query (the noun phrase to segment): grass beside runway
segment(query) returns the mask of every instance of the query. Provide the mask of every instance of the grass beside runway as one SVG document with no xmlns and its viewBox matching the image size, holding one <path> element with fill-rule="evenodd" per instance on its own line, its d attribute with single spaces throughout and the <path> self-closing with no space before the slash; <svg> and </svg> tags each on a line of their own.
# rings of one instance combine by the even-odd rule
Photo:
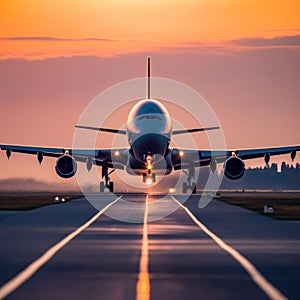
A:
<svg viewBox="0 0 300 300">
<path fill-rule="evenodd" d="M 64 203 L 61 201 L 63 197 L 66 203 L 67 202 L 77 198 L 79 198 L 83 195 L 77 194 L 45 194 L 40 193 L 36 194 L 25 194 L 0 194 L 0 210 L 9 210 L 20 211 L 36 209 L 37 208 L 48 205 Z M 55 202 L 55 197 L 58 196 L 59 200 Z"/>
<path fill-rule="evenodd" d="M 296 220 L 300 221 L 300 192 L 270 192 L 240 191 L 234 192 L 222 191 L 218 200 L 233 205 L 239 206 L 276 219 L 285 220 Z M 82 197 L 82 194 L 38 193 L 5 193 L 0 195 L 0 210 L 11 210 L 20 211 L 36 209 L 43 206 L 61 203 L 61 199 L 64 198 L 66 202 Z M 274 213 L 271 214 L 264 214 L 264 207 L 265 205 L 273 207 Z M 55 196 L 59 196 L 60 201 L 55 202 Z"/>
<path fill-rule="evenodd" d="M 300 221 L 300 192 L 221 192 L 219 200 L 226 203 L 239 206 L 273 218 L 281 220 L 296 220 Z M 264 213 L 264 206 L 272 207 L 274 212 L 272 213 Z"/>
</svg>

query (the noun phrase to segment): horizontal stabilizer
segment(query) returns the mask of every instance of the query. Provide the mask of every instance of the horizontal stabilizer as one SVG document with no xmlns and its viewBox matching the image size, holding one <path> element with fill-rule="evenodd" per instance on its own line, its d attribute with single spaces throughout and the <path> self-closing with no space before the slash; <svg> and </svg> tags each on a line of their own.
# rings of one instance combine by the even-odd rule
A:
<svg viewBox="0 0 300 300">
<path fill-rule="evenodd" d="M 90 130 L 100 131 L 112 133 L 123 135 L 126 135 L 126 131 L 125 130 L 121 130 L 108 128 L 92 127 L 88 126 L 76 125 L 75 128 L 78 128 Z"/>
<path fill-rule="evenodd" d="M 182 134 L 191 133 L 204 131 L 215 130 L 220 128 L 218 127 L 209 127 L 207 128 L 196 128 L 192 129 L 176 130 L 172 131 L 172 134 L 175 135 Z"/>
</svg>

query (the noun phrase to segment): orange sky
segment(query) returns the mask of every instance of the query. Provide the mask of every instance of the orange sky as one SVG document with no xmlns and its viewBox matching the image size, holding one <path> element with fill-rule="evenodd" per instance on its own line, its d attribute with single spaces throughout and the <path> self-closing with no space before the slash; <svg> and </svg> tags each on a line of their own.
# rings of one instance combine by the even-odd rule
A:
<svg viewBox="0 0 300 300">
<path fill-rule="evenodd" d="M 300 32 L 300 2 L 296 0 L 270 0 L 266 1 L 250 0 L 241 1 L 237 0 L 220 1 L 214 0 L 146 0 L 142 1 L 134 0 L 89 1 L 81 0 L 58 1 L 20 0 L 11 1 L 0 0 L 0 38 L 24 37 L 28 40 L 0 40 L 0 54 L 2 58 L 11 57 L 39 58 L 60 56 L 87 55 L 110 55 L 153 50 L 160 51 L 170 48 L 179 47 L 193 47 L 198 43 L 208 45 L 225 45 L 229 48 L 228 41 L 244 38 L 262 37 L 267 38 L 285 35 L 291 36 Z M 28 38 L 44 37 L 43 40 Z M 85 40 L 88 38 L 96 38 L 99 40 Z"/>
</svg>

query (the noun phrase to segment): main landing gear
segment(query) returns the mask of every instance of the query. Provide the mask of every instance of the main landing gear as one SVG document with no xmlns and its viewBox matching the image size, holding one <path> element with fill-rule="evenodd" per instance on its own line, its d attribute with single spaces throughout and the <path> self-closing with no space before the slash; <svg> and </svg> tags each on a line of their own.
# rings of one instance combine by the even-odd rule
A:
<svg viewBox="0 0 300 300">
<path fill-rule="evenodd" d="M 186 182 L 183 182 L 182 189 L 182 191 L 185 195 L 189 189 L 190 190 L 192 191 L 192 194 L 196 194 L 196 183 L 193 181 L 192 183 L 192 179 L 196 178 L 195 177 L 195 169 L 194 167 L 190 167 L 187 171 L 183 171 L 188 177 Z"/>
<path fill-rule="evenodd" d="M 100 184 L 100 193 L 103 193 L 105 190 L 106 187 L 112 194 L 114 191 L 114 182 L 112 181 L 110 181 L 110 179 L 109 175 L 113 173 L 115 170 L 114 168 L 112 171 L 108 172 L 108 168 L 106 166 L 102 166 L 102 178 L 104 178 L 104 181 L 101 181 Z"/>
</svg>

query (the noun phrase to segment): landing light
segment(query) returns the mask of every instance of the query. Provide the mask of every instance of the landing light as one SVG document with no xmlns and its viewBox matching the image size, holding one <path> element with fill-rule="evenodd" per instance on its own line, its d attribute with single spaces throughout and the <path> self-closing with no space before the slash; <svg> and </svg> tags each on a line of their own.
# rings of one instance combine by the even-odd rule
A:
<svg viewBox="0 0 300 300">
<path fill-rule="evenodd" d="M 169 191 L 169 193 L 173 193 L 177 190 L 174 188 L 170 188 Z"/>
<path fill-rule="evenodd" d="M 119 156 L 120 154 L 120 152 L 119 151 L 115 151 L 115 156 Z"/>
<path fill-rule="evenodd" d="M 184 156 L 184 151 L 180 151 L 179 153 L 180 157 Z"/>
<path fill-rule="evenodd" d="M 146 183 L 147 185 L 151 185 L 153 183 L 152 178 L 147 178 Z"/>
</svg>

